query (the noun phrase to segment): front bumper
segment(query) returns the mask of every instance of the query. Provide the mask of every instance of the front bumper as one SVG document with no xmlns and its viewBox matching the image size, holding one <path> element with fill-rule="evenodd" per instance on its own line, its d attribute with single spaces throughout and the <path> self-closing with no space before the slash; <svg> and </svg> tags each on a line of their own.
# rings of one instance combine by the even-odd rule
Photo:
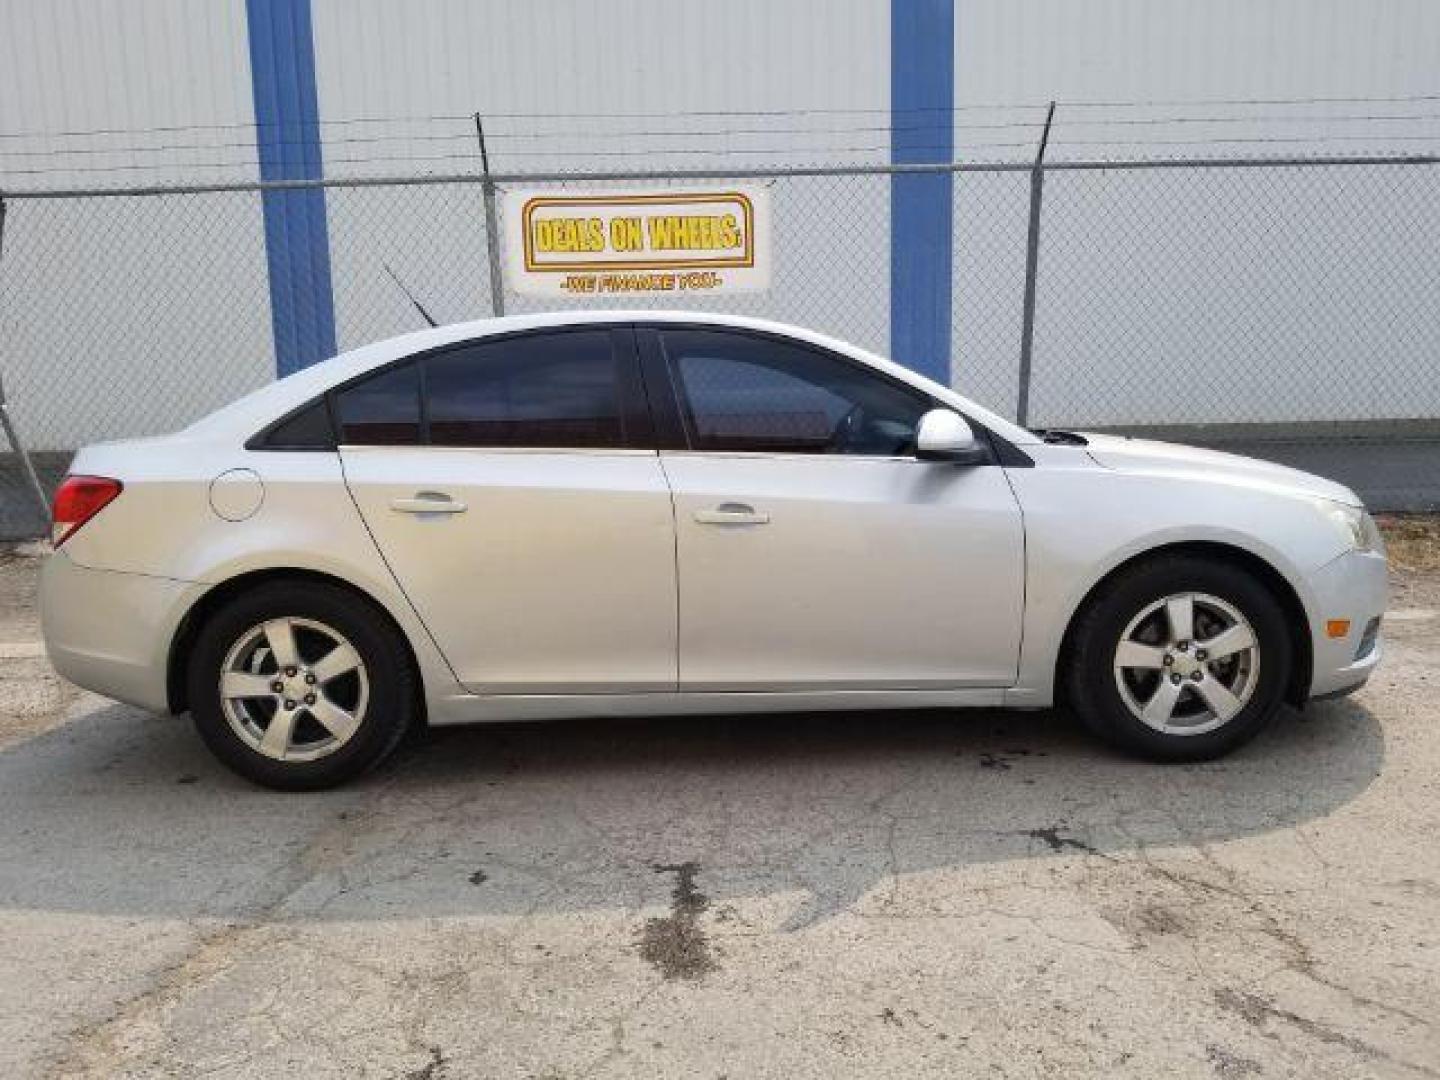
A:
<svg viewBox="0 0 1440 1080">
<path fill-rule="evenodd" d="M 1312 698 L 1333 697 L 1356 690 L 1365 683 L 1379 662 L 1383 651 L 1380 633 L 1376 632 L 1366 641 L 1366 627 L 1384 614 L 1388 595 L 1388 574 L 1383 554 L 1351 551 L 1333 560 L 1311 575 L 1309 582 L 1311 589 L 1310 629 L 1313 646 L 1313 671 L 1308 697 Z M 1341 637 L 1331 638 L 1326 632 L 1327 621 L 1348 619 L 1349 631 Z"/>
<path fill-rule="evenodd" d="M 170 645 L 181 619 L 207 585 L 141 574 L 86 568 L 76 563 L 61 550 L 47 558 L 41 576 L 40 613 L 49 661 L 60 675 L 81 687 L 155 712 L 169 711 L 167 672 Z"/>
</svg>

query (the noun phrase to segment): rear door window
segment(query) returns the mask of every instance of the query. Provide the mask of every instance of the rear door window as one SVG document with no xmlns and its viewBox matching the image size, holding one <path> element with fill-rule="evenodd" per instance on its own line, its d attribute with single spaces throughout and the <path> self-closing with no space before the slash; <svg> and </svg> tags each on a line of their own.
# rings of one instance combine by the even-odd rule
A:
<svg viewBox="0 0 1440 1080">
<path fill-rule="evenodd" d="M 473 343 L 427 357 L 424 362 L 430 441 L 433 445 L 477 447 L 550 448 L 618 448 L 637 444 L 638 426 L 627 385 L 634 356 L 620 354 L 608 328 L 532 334 Z"/>
</svg>

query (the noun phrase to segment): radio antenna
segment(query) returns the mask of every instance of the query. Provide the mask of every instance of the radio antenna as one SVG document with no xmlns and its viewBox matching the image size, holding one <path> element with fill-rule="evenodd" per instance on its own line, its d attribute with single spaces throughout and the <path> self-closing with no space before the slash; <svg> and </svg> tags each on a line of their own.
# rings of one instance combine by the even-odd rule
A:
<svg viewBox="0 0 1440 1080">
<path fill-rule="evenodd" d="M 382 267 L 430 327 L 434 328 L 438 326 L 436 321 L 403 282 L 387 263 L 382 263 Z"/>
</svg>

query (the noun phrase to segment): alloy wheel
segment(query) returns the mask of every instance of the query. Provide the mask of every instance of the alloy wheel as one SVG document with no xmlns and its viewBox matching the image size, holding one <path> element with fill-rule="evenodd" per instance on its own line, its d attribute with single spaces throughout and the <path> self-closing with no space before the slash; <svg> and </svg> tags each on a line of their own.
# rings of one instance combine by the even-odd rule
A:
<svg viewBox="0 0 1440 1080">
<path fill-rule="evenodd" d="M 1113 659 L 1114 677 L 1122 700 L 1137 720 L 1166 735 L 1197 735 L 1216 729 L 1238 715 L 1254 695 L 1261 663 L 1258 637 L 1244 614 L 1228 602 L 1206 593 L 1186 592 L 1170 595 L 1147 606 L 1130 621 L 1121 636 Z"/>
<path fill-rule="evenodd" d="M 220 669 L 219 690 L 223 712 L 232 729 L 254 752 L 279 761 L 313 761 L 333 754 L 350 741 L 364 720 L 370 692 L 367 670 L 359 653 L 344 635 L 322 622 L 301 618 L 274 618 L 251 628 L 239 637 L 227 654 Z"/>
</svg>

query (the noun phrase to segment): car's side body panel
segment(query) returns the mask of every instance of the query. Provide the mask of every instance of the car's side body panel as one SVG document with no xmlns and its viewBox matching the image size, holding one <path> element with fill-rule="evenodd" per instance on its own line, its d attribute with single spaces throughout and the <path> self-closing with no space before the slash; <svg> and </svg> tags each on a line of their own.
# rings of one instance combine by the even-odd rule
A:
<svg viewBox="0 0 1440 1080">
<path fill-rule="evenodd" d="M 158 713 L 168 711 L 167 660 L 170 645 L 186 613 L 207 589 L 207 585 L 140 573 L 90 569 L 74 561 L 63 549 L 47 559 L 42 574 L 42 620 L 50 663 L 61 676 L 80 686 L 99 688 L 107 695 Z"/>
<path fill-rule="evenodd" d="M 998 707 L 1004 703 L 1005 690 L 997 688 L 960 688 L 940 690 L 855 690 L 763 692 L 659 692 L 635 694 L 509 695 L 473 695 L 431 715 L 430 723 L 437 726 L 468 723 L 511 722 L 635 716 L 736 715 L 837 710 Z"/>
<path fill-rule="evenodd" d="M 1309 575 L 1308 582 L 1316 607 L 1310 614 L 1311 636 L 1315 649 L 1310 696 L 1321 697 L 1345 693 L 1366 681 L 1380 660 L 1382 652 L 1378 632 L 1368 636 L 1372 647 L 1366 650 L 1368 620 L 1381 616 L 1388 602 L 1388 569 L 1385 556 L 1377 552 L 1347 552 Z M 1331 619 L 1345 619 L 1349 625 L 1345 635 L 1333 637 L 1326 631 L 1325 623 Z"/>
<path fill-rule="evenodd" d="M 897 458 L 816 455 L 666 452 L 661 456 L 674 493 L 679 572 L 681 688 L 688 691 L 761 690 L 928 689 L 1010 685 L 1014 682 L 1024 590 L 1024 539 L 1018 506 L 1002 469 L 993 465 L 962 467 Z M 749 506 L 766 520 L 759 524 L 733 524 L 708 518 L 718 507 Z"/>
<path fill-rule="evenodd" d="M 146 440 L 87 448 L 78 454 L 71 471 L 121 477 L 127 486 L 121 497 L 66 542 L 62 553 L 74 564 L 90 569 L 182 581 L 198 588 L 175 594 L 176 610 L 157 617 L 159 627 L 170 627 L 170 638 L 189 609 L 208 589 L 250 573 L 290 569 L 327 575 L 349 583 L 383 607 L 400 627 L 412 647 L 433 713 L 444 713 L 462 692 L 457 679 L 386 565 L 346 490 L 337 453 L 258 452 L 201 439 L 190 440 Z M 211 505 L 211 480 L 236 469 L 252 471 L 262 490 L 258 507 L 241 521 L 222 518 Z M 165 685 L 163 657 L 154 683 Z"/>
<path fill-rule="evenodd" d="M 1025 517 L 1027 543 L 1026 606 L 1019 676 L 1007 704 L 1044 707 L 1053 701 L 1056 660 L 1071 617 L 1092 589 L 1117 567 L 1149 551 L 1184 543 L 1213 543 L 1235 548 L 1261 559 L 1288 582 L 1305 609 L 1313 638 L 1327 615 L 1315 596 L 1310 574 L 1344 552 L 1340 534 L 1321 525 L 1318 514 L 1302 499 L 1277 497 L 1265 485 L 1219 479 L 1200 484 L 1167 475 L 1122 473 L 1100 466 L 1081 447 L 1033 447 L 1037 467 L 1008 471 Z"/>
<path fill-rule="evenodd" d="M 476 694 L 627 693 L 674 690 L 676 685 L 676 635 L 674 538 L 670 494 L 654 450 L 514 451 L 437 447 L 345 448 L 341 452 L 347 483 L 376 542 L 463 684 Z M 465 508 L 459 512 L 397 512 L 396 502 L 439 492 Z"/>
</svg>

